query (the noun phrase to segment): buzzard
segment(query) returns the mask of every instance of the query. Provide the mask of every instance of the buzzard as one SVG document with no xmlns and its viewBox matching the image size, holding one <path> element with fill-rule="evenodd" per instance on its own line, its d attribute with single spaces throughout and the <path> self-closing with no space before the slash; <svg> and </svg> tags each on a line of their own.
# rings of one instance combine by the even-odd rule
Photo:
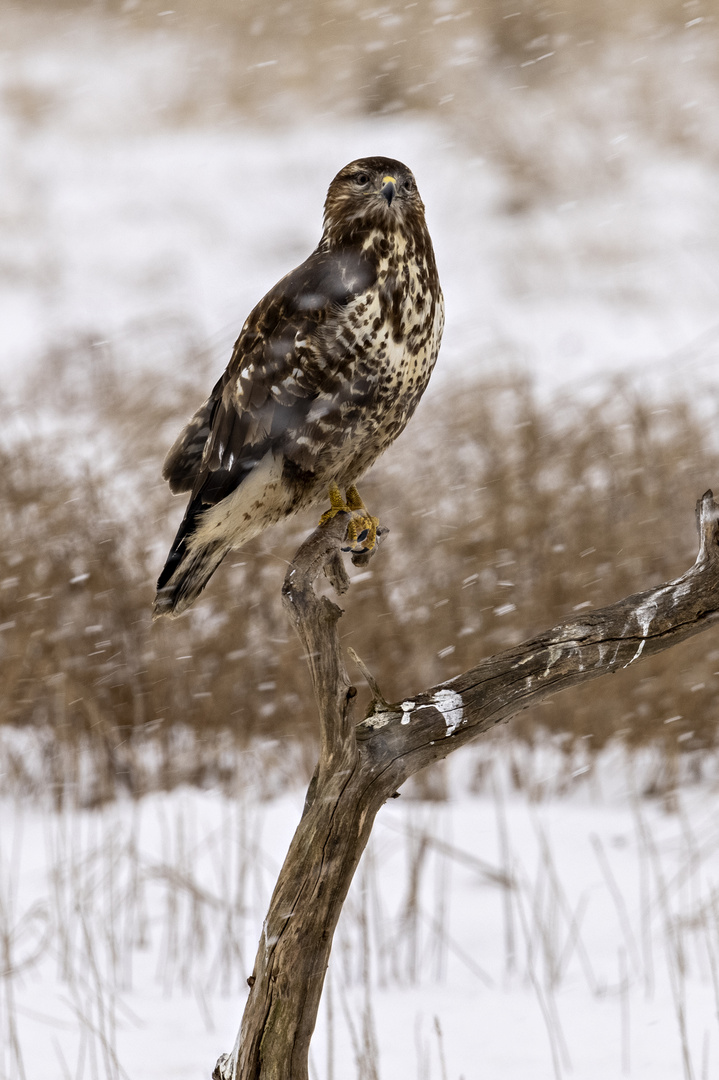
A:
<svg viewBox="0 0 719 1080">
<path fill-rule="evenodd" d="M 349 510 L 349 550 L 372 549 L 378 523 L 365 508 L 354 484 L 407 425 L 426 387 L 438 354 L 444 319 L 443 299 L 423 206 L 412 172 L 397 160 L 371 156 L 346 165 L 331 182 L 325 205 L 322 238 L 310 257 L 273 287 L 246 319 L 225 372 L 168 452 L 162 471 L 173 493 L 191 492 L 189 503 L 158 582 L 154 615 L 178 615 L 193 603 L 225 555 L 278 521 L 330 495 L 330 508 L 321 520 Z"/>
</svg>

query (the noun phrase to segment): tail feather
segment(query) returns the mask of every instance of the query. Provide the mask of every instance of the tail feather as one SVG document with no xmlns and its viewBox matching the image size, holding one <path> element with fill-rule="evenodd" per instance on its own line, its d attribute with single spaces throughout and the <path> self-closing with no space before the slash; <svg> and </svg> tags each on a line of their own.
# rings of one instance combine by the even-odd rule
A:
<svg viewBox="0 0 719 1080">
<path fill-rule="evenodd" d="M 230 549 L 228 545 L 218 542 L 198 549 L 187 551 L 181 554 L 171 553 L 164 570 L 159 580 L 153 610 L 153 619 L 163 615 L 178 616 L 195 601 L 208 582 L 210 578 Z"/>
<path fill-rule="evenodd" d="M 268 526 L 275 523 L 292 508 L 286 487 L 282 485 L 282 460 L 268 451 L 260 462 L 246 472 L 224 498 L 215 498 L 220 492 L 213 490 L 216 473 L 190 501 L 158 581 L 153 613 L 155 618 L 164 615 L 179 615 L 195 601 L 224 557 L 231 549 L 240 547 Z"/>
<path fill-rule="evenodd" d="M 226 541 L 219 540 L 194 547 L 191 543 L 202 508 L 198 501 L 192 501 L 177 533 L 166 562 L 157 582 L 157 590 L 153 610 L 153 619 L 163 615 L 176 616 L 180 614 L 195 601 L 231 547 Z"/>
</svg>

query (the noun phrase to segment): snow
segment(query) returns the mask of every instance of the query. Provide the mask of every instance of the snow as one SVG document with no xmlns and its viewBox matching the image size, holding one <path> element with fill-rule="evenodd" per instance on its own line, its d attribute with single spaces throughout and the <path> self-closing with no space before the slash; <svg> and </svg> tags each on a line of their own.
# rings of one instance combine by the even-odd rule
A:
<svg viewBox="0 0 719 1080">
<path fill-rule="evenodd" d="M 491 1075 L 592 1080 L 625 1074 L 657 1080 L 714 1075 L 719 1059 L 717 958 L 718 954 L 716 780 L 680 789 L 673 806 L 639 796 L 650 766 L 609 750 L 592 765 L 570 770 L 557 754 L 533 755 L 534 780 L 518 791 L 508 782 L 512 745 L 495 738 L 492 745 L 459 756 L 448 803 L 426 803 L 406 796 L 384 807 L 342 915 L 312 1051 L 313 1076 L 328 1076 L 328 1028 L 335 1075 L 353 1076 L 353 1039 L 375 1041 L 380 1075 L 399 1078 Z M 0 984 L 0 1076 L 129 1077 L 133 1080 L 207 1077 L 220 1054 L 233 1046 L 270 890 L 302 808 L 303 790 L 265 802 L 257 800 L 249 767 L 235 798 L 187 789 L 94 809 L 47 813 L 6 797 L 0 807 L 0 935 L 8 951 Z M 470 777 L 483 764 L 482 790 L 473 794 Z M 551 794 L 560 774 L 569 793 Z"/>
<path fill-rule="evenodd" d="M 124 347 L 137 361 L 174 370 L 177 334 L 205 345 L 220 371 L 243 320 L 270 285 L 310 253 L 320 235 L 323 198 L 332 175 L 347 161 L 370 152 L 406 159 L 417 175 L 435 244 L 447 303 L 447 327 L 436 382 L 467 369 L 493 375 L 502 370 L 531 370 L 546 387 L 580 386 L 600 373 L 633 371 L 666 378 L 711 372 L 718 337 L 719 266 L 714 236 L 719 203 L 716 159 L 641 140 L 638 133 L 608 150 L 597 133 L 597 158 L 622 157 L 615 181 L 596 188 L 577 186 L 576 198 L 549 197 L 515 213 L 505 205 L 512 186 L 495 159 L 482 153 L 481 131 L 472 147 L 456 128 L 421 115 L 381 118 L 294 117 L 286 125 L 262 126 L 239 117 L 219 123 L 161 122 L 171 108 L 179 55 L 171 40 L 154 39 L 151 58 L 136 41 L 113 40 L 114 54 L 103 67 L 94 38 L 77 34 L 18 51 L 13 78 L 48 98 L 47 116 L 21 124 L 5 98 L 0 96 L 0 153 L 7 166 L 1 177 L 4 238 L 0 277 L 0 371 L 9 382 L 56 344 L 78 335 Z"/>
<path fill-rule="evenodd" d="M 33 198 L 27 227 L 9 243 L 1 288 L 0 352 L 9 367 L 37 357 L 47 345 L 81 333 L 112 341 L 147 324 L 175 321 L 224 356 L 248 312 L 275 281 L 310 253 L 320 236 L 322 203 L 329 180 L 346 161 L 368 152 L 394 154 L 411 163 L 420 183 L 437 252 L 448 312 L 440 375 L 470 364 L 484 370 L 530 368 L 551 385 L 587 378 L 600 370 L 676 365 L 678 352 L 689 349 L 694 367 L 707 363 L 707 347 L 716 345 L 719 284 L 716 250 L 698 215 L 717 204 L 715 170 L 695 164 L 679 169 L 670 162 L 652 162 L 611 215 L 601 199 L 567 213 L 545 209 L 520 222 L 497 214 L 491 202 L 489 165 L 466 156 L 430 123 L 373 122 L 309 132 L 304 128 L 268 134 L 246 129 L 230 133 L 170 132 L 143 138 L 121 135 L 67 142 L 63 130 L 7 143 L 2 152 L 17 163 L 11 181 Z M 593 251 L 600 243 L 615 249 L 605 267 Z M 664 189 L 663 201 L 647 197 L 658 176 Z M 686 198 L 695 215 L 678 212 Z"/>
</svg>

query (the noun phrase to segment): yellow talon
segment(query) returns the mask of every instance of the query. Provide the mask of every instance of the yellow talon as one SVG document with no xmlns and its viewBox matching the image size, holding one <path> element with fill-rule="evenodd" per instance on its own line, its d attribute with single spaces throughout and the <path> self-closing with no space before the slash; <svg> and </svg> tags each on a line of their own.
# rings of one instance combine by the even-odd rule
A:
<svg viewBox="0 0 719 1080">
<path fill-rule="evenodd" d="M 351 485 L 347 490 L 346 495 L 348 507 L 353 510 L 357 510 L 366 509 L 362 499 L 355 485 Z"/>
<path fill-rule="evenodd" d="M 346 490 L 346 500 L 343 500 L 338 485 L 333 482 L 329 488 L 330 509 L 321 516 L 319 524 L 323 524 L 336 516 L 340 512 L 350 513 L 350 519 L 347 529 L 347 539 L 349 543 L 349 547 L 342 549 L 354 552 L 370 551 L 374 549 L 376 542 L 379 519 L 369 514 L 356 487 L 352 485 Z"/>
<path fill-rule="evenodd" d="M 342 498 L 340 490 L 336 483 L 333 482 L 329 488 L 330 509 L 321 516 L 319 523 L 321 525 L 335 517 L 340 512 L 350 512 L 352 508 L 345 504 Z"/>
</svg>

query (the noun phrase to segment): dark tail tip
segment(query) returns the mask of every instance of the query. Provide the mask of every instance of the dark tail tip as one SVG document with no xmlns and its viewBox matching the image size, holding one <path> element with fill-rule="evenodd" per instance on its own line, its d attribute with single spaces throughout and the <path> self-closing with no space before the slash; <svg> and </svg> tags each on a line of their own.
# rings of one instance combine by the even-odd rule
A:
<svg viewBox="0 0 719 1080">
<path fill-rule="evenodd" d="M 195 551 L 188 550 L 185 544 L 181 543 L 176 550 L 172 551 L 158 580 L 157 591 L 153 608 L 153 620 L 165 615 L 174 617 L 179 615 L 193 604 L 230 548 L 226 544 L 216 543 Z"/>
</svg>

